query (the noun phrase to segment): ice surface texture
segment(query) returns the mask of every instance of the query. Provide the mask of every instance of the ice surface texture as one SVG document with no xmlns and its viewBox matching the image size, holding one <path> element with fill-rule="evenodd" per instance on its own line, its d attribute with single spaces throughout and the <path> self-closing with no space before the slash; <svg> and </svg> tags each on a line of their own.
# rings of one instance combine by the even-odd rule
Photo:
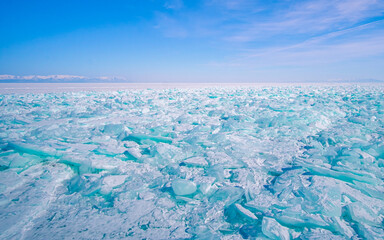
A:
<svg viewBox="0 0 384 240">
<path fill-rule="evenodd" d="M 256 238 L 269 239 L 384 239 L 384 189 L 384 90 L 381 86 L 361 87 L 317 87 L 228 88 L 135 90 L 119 91 L 0 95 L 0 239 L 251 239 Z"/>
</svg>

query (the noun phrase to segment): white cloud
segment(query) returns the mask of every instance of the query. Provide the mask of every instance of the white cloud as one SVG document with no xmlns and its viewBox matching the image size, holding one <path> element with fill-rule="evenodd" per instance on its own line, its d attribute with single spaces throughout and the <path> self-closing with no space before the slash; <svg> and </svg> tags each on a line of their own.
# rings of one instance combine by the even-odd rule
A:
<svg viewBox="0 0 384 240">
<path fill-rule="evenodd" d="M 305 66 L 317 64 L 326 64 L 374 56 L 380 56 L 384 54 L 384 20 L 380 20 L 372 23 L 365 24 L 352 28 L 333 32 L 311 38 L 299 43 L 283 46 L 264 48 L 253 48 L 245 49 L 240 57 L 228 62 L 223 62 L 221 65 L 232 66 L 266 67 L 271 66 Z M 220 62 L 214 64 L 220 65 Z"/>
<path fill-rule="evenodd" d="M 249 17 L 245 23 L 238 26 L 238 31 L 225 37 L 226 41 L 251 42 L 257 40 L 270 38 L 275 36 L 304 35 L 310 34 L 311 35 L 321 34 L 326 32 L 344 29 L 352 27 L 362 21 L 374 17 L 381 16 L 384 11 L 384 1 L 368 0 L 337 0 L 333 1 L 322 0 L 298 2 L 288 8 L 276 11 L 268 18 L 262 21 L 258 18 Z"/>
<path fill-rule="evenodd" d="M 170 9 L 176 10 L 181 9 L 184 5 L 182 0 L 168 0 L 164 5 L 165 8 Z"/>
<path fill-rule="evenodd" d="M 259 1 L 254 1 L 251 8 L 250 1 L 210 0 L 204 7 L 216 8 L 230 14 L 215 14 L 212 21 L 202 24 L 217 40 L 218 37 L 230 43 L 228 47 L 232 51 L 239 48 L 237 57 L 232 55 L 232 61 L 216 61 L 207 65 L 222 65 L 234 67 L 247 66 L 253 67 L 272 66 L 307 66 L 313 64 L 320 64 L 332 62 L 339 62 L 384 54 L 384 20 L 377 20 L 384 12 L 384 1 L 372 0 L 334 0 L 287 1 L 277 3 L 284 5 L 263 4 L 264 7 L 268 7 L 267 12 L 262 12 L 255 5 Z M 199 32 L 193 29 L 194 24 L 204 18 L 207 14 L 213 12 L 201 8 L 199 13 L 188 13 L 178 16 L 178 24 L 183 27 L 185 33 L 192 32 L 195 37 Z M 184 24 L 187 18 L 189 24 Z"/>
<path fill-rule="evenodd" d="M 292 1 L 263 2 L 259 1 L 243 0 L 234 1 L 232 0 L 206 0 L 199 7 L 191 9 L 184 7 L 178 11 L 157 13 L 156 26 L 166 37 L 184 38 L 187 37 L 210 37 L 235 43 L 245 44 L 260 41 L 274 40 L 283 37 L 294 37 L 303 39 L 326 33 L 353 27 L 357 24 L 364 22 L 369 22 L 371 18 L 381 16 L 384 12 L 384 1 L 374 0 L 336 0 L 332 1 L 326 0 Z M 182 1 L 170 1 L 165 6 L 173 9 L 177 6 L 182 5 Z"/>
</svg>

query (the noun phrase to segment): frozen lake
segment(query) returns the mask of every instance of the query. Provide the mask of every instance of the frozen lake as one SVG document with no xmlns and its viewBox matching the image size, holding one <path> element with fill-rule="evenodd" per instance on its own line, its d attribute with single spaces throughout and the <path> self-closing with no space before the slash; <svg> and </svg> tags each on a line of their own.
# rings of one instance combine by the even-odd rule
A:
<svg viewBox="0 0 384 240">
<path fill-rule="evenodd" d="M 355 86 L 357 83 L 0 83 L 0 94 L 41 93 L 67 92 L 90 91 L 111 91 L 124 90 L 147 89 L 185 89 L 208 88 L 254 88 L 277 87 L 296 87 L 303 86 L 307 87 L 318 86 Z M 384 86 L 384 83 L 360 83 L 359 86 Z"/>
<path fill-rule="evenodd" d="M 207 88 L 211 87 L 216 88 L 247 87 L 254 87 L 277 86 L 281 85 L 286 86 L 293 85 L 291 84 L 282 84 L 260 83 L 0 83 L 0 94 L 19 93 L 42 93 L 65 92 L 92 91 L 109 91 L 124 90 L 147 89 L 162 89 L 181 88 L 183 89 L 190 88 L 194 89 L 199 88 Z"/>
<path fill-rule="evenodd" d="M 0 239 L 246 239 L 259 237 L 266 239 L 384 239 L 384 85 L 330 85 L 208 84 L 3 84 L 0 88 Z"/>
</svg>

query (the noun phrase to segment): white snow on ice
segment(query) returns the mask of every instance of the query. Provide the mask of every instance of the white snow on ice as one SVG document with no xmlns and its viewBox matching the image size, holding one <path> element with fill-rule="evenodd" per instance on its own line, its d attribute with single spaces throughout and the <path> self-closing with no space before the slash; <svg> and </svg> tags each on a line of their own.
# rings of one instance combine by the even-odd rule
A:
<svg viewBox="0 0 384 240">
<path fill-rule="evenodd" d="M 13 89 L 2 89 L 0 100 L 0 239 L 240 239 L 245 238 L 298 239 L 383 239 L 384 191 L 384 86 L 305 86 L 261 87 L 247 86 L 207 87 L 203 88 L 103 89 L 89 91 L 64 89 L 57 91 L 24 89 L 15 94 Z"/>
</svg>

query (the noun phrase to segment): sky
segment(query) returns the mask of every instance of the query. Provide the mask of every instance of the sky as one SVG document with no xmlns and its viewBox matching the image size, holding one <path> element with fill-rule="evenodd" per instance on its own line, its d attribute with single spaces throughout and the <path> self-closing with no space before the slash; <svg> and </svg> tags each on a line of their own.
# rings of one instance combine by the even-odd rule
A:
<svg viewBox="0 0 384 240">
<path fill-rule="evenodd" d="M 53 79 L 57 81 L 116 81 L 139 82 L 322 82 L 345 81 L 384 81 L 384 0 L 267 0 L 187 0 L 108 0 L 77 1 L 69 0 L 0 0 L 0 80 L 30 80 Z"/>
</svg>

